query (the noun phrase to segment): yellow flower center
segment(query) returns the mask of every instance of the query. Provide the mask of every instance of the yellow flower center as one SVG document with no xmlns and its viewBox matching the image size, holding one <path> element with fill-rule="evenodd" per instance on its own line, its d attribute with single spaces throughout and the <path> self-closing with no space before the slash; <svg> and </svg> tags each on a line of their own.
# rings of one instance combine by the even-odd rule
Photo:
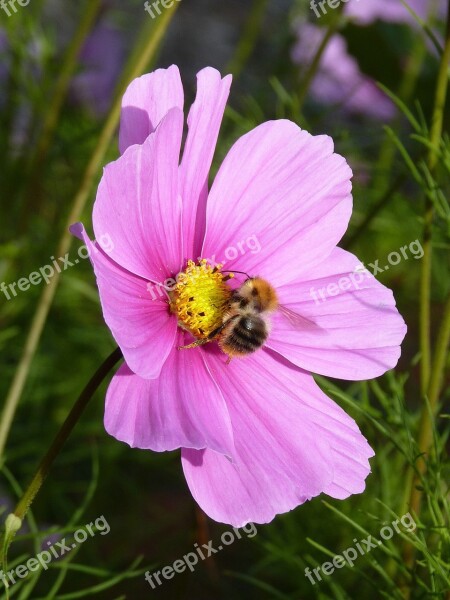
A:
<svg viewBox="0 0 450 600">
<path fill-rule="evenodd" d="M 170 301 L 170 310 L 177 316 L 179 326 L 191 332 L 193 336 L 199 339 L 206 339 L 208 335 L 221 325 L 223 321 L 223 315 L 227 308 L 232 292 L 231 288 L 225 282 L 234 275 L 228 274 L 224 276 L 221 272 L 222 265 L 212 266 L 208 264 L 207 260 L 201 259 L 198 264 L 193 261 L 189 261 L 186 270 L 178 275 L 176 287 L 169 293 Z"/>
</svg>

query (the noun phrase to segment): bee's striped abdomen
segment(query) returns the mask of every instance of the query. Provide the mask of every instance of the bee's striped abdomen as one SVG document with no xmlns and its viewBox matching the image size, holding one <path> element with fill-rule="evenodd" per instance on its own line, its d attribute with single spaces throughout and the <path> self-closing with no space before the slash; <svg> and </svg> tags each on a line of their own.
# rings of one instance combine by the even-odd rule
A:
<svg viewBox="0 0 450 600">
<path fill-rule="evenodd" d="M 220 344 L 225 351 L 231 351 L 230 354 L 250 354 L 261 348 L 267 339 L 268 333 L 266 323 L 258 316 L 250 315 L 252 316 L 243 316 L 230 327 L 228 331 L 225 331 Z"/>
</svg>

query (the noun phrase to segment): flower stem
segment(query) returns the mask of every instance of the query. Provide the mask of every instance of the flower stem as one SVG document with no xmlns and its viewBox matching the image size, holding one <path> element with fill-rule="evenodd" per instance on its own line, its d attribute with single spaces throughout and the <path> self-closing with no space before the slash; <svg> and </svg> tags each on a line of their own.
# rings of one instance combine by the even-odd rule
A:
<svg viewBox="0 0 450 600">
<path fill-rule="evenodd" d="M 122 357 L 122 353 L 120 348 L 116 348 L 99 367 L 82 392 L 73 406 L 47 452 L 42 459 L 30 483 L 18 503 L 13 513 L 8 516 L 6 524 L 6 529 L 5 538 L 3 542 L 3 561 L 5 561 L 7 549 L 14 535 L 21 525 L 21 523 L 34 499 L 38 493 L 43 483 L 49 472 L 52 465 L 75 426 L 79 420 L 87 405 L 98 388 L 108 374 L 115 365 Z"/>
<path fill-rule="evenodd" d="M 421 359 L 421 394 L 423 401 L 419 425 L 418 451 L 421 457 L 417 464 L 415 472 L 410 471 L 408 481 L 409 510 L 419 518 L 423 491 L 417 487 L 427 468 L 427 463 L 423 457 L 432 447 L 434 418 L 438 408 L 447 351 L 450 339 L 450 295 L 447 300 L 435 348 L 434 359 L 432 361 L 430 334 L 430 298 L 432 255 L 432 228 L 434 213 L 432 200 L 426 198 L 423 243 L 424 254 L 422 260 L 420 291 L 420 337 Z M 448 65 L 450 61 L 450 0 L 449 0 L 445 43 L 439 69 L 430 137 L 430 149 L 428 157 L 428 167 L 431 174 L 435 171 L 438 161 L 448 80 Z M 407 566 L 412 567 L 414 560 L 414 549 L 409 544 L 405 549 L 404 559 Z"/>
<path fill-rule="evenodd" d="M 430 379 L 431 357 L 430 326 L 430 298 L 432 255 L 432 226 L 434 213 L 432 200 L 427 196 L 426 200 L 423 242 L 424 255 L 422 261 L 422 266 L 420 288 L 420 329 L 421 363 L 421 392 L 423 397 L 427 393 Z M 430 173 L 434 172 L 438 160 L 447 90 L 448 74 L 448 66 L 450 62 L 450 0 L 449 1 L 445 45 L 439 68 L 430 138 L 430 147 L 428 159 L 428 166 Z"/>
<path fill-rule="evenodd" d="M 428 399 L 428 406 L 425 402 L 422 409 L 419 427 L 419 437 L 418 444 L 419 452 L 423 453 L 428 452 L 432 444 L 433 438 L 433 423 L 439 402 L 439 397 L 443 383 L 446 360 L 450 339 L 450 296 L 448 296 L 444 310 L 444 313 L 437 339 L 431 372 L 427 397 Z M 418 464 L 418 473 L 413 482 L 410 499 L 410 509 L 419 515 L 422 492 L 416 485 L 420 476 L 424 475 L 426 468 L 426 462 L 422 459 Z"/>
<path fill-rule="evenodd" d="M 335 10 L 335 15 L 332 22 L 328 27 L 312 61 L 307 70 L 301 82 L 301 85 L 297 95 L 295 107 L 298 114 L 300 115 L 311 84 L 315 77 L 319 68 L 324 53 L 330 41 L 339 28 L 341 22 L 340 15 L 341 9 L 339 8 Z"/>
<path fill-rule="evenodd" d="M 420 338 L 422 354 L 421 389 L 423 397 L 429 392 L 431 363 L 430 320 L 430 297 L 432 254 L 432 227 L 434 212 L 432 200 L 427 195 L 426 204 L 423 244 L 424 254 L 422 261 L 422 268 L 420 292 L 420 303 L 421 307 L 420 322 Z M 433 173 L 437 165 L 442 129 L 447 90 L 448 74 L 448 65 L 450 61 L 450 0 L 449 1 L 444 51 L 441 59 L 438 77 L 430 138 L 431 144 L 428 159 L 429 172 Z M 426 407 L 424 407 L 421 422 L 427 413 Z M 439 394 L 435 394 L 436 401 Z M 431 405 L 432 409 L 436 407 Z M 427 449 L 422 448 L 425 452 Z"/>
<path fill-rule="evenodd" d="M 401 186 L 406 178 L 404 174 L 399 174 L 386 191 L 385 190 L 370 209 L 362 221 L 351 235 L 344 241 L 343 246 L 346 249 L 351 248 L 354 244 L 367 229 L 377 215 L 390 201 L 395 193 Z"/>
<path fill-rule="evenodd" d="M 54 91 L 46 112 L 39 138 L 36 144 L 36 149 L 33 153 L 30 174 L 25 193 L 25 202 L 22 210 L 21 227 L 25 231 L 29 215 L 32 208 L 32 203 L 36 196 L 36 189 L 42 166 L 46 161 L 47 154 L 50 148 L 53 134 L 57 126 L 70 83 L 77 66 L 77 61 L 84 42 L 94 25 L 101 7 L 101 0 L 92 0 L 86 4 L 82 18 L 67 50 L 59 76 L 54 87 Z M 32 211 L 37 212 L 36 203 Z"/>
<path fill-rule="evenodd" d="M 269 0 L 254 0 L 252 8 L 236 50 L 230 61 L 225 69 L 226 73 L 230 72 L 236 77 L 241 73 L 253 51 L 261 31 L 262 22 L 264 17 L 266 8 Z"/>
<path fill-rule="evenodd" d="M 145 31 L 145 43 L 140 44 L 131 64 L 117 91 L 116 97 L 99 138 L 96 146 L 83 175 L 80 186 L 73 200 L 72 207 L 67 221 L 67 225 L 60 239 L 55 256 L 65 256 L 70 249 L 71 243 L 73 238 L 67 228 L 74 222 L 79 220 L 90 193 L 91 188 L 112 138 L 116 130 L 120 114 L 121 98 L 129 82 L 141 74 L 155 55 L 163 36 L 167 29 L 179 3 L 175 3 L 173 7 L 165 10 L 155 24 L 151 23 L 153 29 L 149 32 Z M 0 421 L 0 461 L 1 461 L 9 432 L 21 395 L 28 377 L 29 372 L 59 281 L 60 274 L 57 270 L 42 293 L 35 312 L 33 318 L 19 363 L 7 395 Z"/>
<path fill-rule="evenodd" d="M 409 102 L 416 87 L 417 81 L 427 54 L 427 48 L 421 36 L 417 36 L 405 66 L 404 76 L 395 94 L 406 104 Z M 392 169 L 395 163 L 395 159 L 397 152 L 397 147 L 393 142 L 391 137 L 386 132 L 381 148 L 374 178 L 372 185 L 375 190 L 385 191 L 389 185 Z M 392 125 L 392 129 L 399 129 L 404 116 L 398 110 L 396 117 Z"/>
</svg>

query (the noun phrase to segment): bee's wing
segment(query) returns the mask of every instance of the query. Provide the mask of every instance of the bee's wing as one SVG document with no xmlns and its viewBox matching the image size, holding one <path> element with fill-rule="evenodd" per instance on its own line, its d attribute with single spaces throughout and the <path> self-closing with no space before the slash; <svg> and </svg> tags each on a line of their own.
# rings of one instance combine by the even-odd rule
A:
<svg viewBox="0 0 450 600">
<path fill-rule="evenodd" d="M 283 305 L 279 305 L 278 309 L 281 314 L 289 321 L 291 325 L 298 329 L 313 331 L 314 330 L 318 331 L 322 329 L 318 324 L 311 320 L 293 311 L 287 307 Z"/>
</svg>

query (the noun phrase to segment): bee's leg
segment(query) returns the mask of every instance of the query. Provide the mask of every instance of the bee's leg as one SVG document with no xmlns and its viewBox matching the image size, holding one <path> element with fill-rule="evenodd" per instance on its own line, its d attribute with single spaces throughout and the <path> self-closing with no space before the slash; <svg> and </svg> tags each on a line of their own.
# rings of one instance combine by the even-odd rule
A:
<svg viewBox="0 0 450 600">
<path fill-rule="evenodd" d="M 178 346 L 177 349 L 179 350 L 184 349 L 188 349 L 198 347 L 198 346 L 203 345 L 213 340 L 211 339 L 205 338 L 207 339 L 200 339 L 190 344 L 182 346 Z"/>
<path fill-rule="evenodd" d="M 177 347 L 178 350 L 184 349 L 188 349 L 200 346 L 212 341 L 219 335 L 229 322 L 239 317 L 239 315 L 235 315 L 211 332 L 206 338 L 197 340 L 189 345 L 181 346 Z"/>
<path fill-rule="evenodd" d="M 213 341 L 215 337 L 217 337 L 223 328 L 223 325 L 218 328 L 209 334 L 207 338 L 201 339 L 199 339 L 192 343 L 187 345 L 181 346 L 180 345 L 177 349 L 181 350 L 182 349 L 187 349 L 194 348 L 207 343 Z"/>
<path fill-rule="evenodd" d="M 227 361 L 226 360 L 226 365 L 229 365 L 232 359 L 232 357 L 233 356 L 229 355 Z"/>
</svg>

